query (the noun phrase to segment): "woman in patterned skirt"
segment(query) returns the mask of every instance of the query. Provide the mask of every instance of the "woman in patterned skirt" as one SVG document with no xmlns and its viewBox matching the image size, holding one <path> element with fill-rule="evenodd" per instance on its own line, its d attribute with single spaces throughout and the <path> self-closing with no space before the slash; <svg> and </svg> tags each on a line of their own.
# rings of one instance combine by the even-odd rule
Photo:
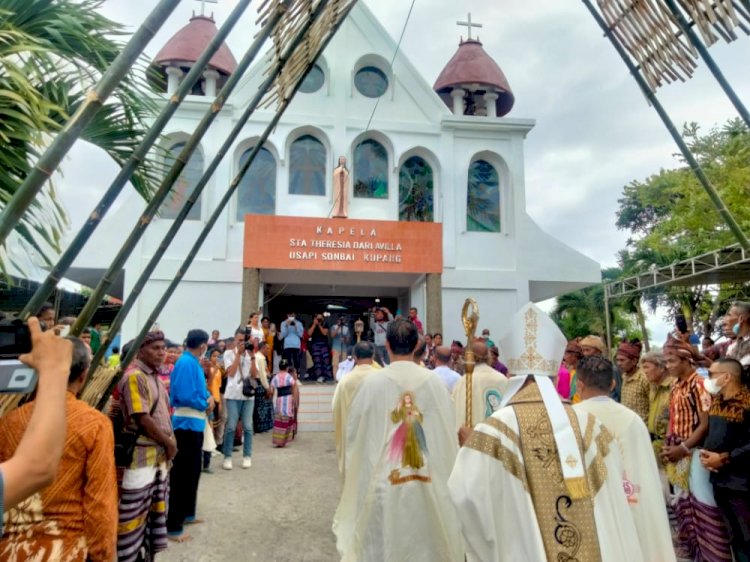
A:
<svg viewBox="0 0 750 562">
<path fill-rule="evenodd" d="M 296 419 L 295 411 L 298 400 L 298 389 L 295 376 L 292 372 L 293 367 L 289 367 L 285 370 L 281 370 L 272 380 L 270 385 L 275 389 L 274 415 L 272 439 L 274 447 L 283 447 L 294 438 Z"/>
</svg>

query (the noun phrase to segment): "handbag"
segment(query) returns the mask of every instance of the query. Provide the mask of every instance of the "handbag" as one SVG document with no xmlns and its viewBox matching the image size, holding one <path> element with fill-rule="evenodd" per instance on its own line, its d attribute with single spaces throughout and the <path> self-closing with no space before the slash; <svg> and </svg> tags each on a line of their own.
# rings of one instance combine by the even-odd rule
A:
<svg viewBox="0 0 750 562">
<path fill-rule="evenodd" d="M 116 428 L 114 435 L 115 439 L 114 451 L 115 459 L 115 463 L 117 467 L 128 467 L 132 462 L 133 456 L 138 438 L 141 434 L 140 426 L 135 432 L 130 430 L 125 427 L 124 413 L 120 412 L 119 432 Z M 159 402 L 160 394 L 160 389 L 157 381 L 157 396 L 149 412 L 149 416 L 153 415 Z"/>
<path fill-rule="evenodd" d="M 251 377 L 243 378 L 242 394 L 246 397 L 255 397 L 258 386 L 254 379 Z"/>
</svg>

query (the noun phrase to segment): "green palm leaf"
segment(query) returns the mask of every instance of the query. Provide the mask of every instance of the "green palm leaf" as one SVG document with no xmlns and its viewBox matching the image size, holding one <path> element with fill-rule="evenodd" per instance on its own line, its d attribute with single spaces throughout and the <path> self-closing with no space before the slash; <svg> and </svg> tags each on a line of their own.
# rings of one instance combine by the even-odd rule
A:
<svg viewBox="0 0 750 562">
<path fill-rule="evenodd" d="M 96 83 L 122 48 L 120 39 L 126 34 L 122 26 L 98 13 L 103 0 L 0 0 L 0 142 L 4 143 L 0 156 L 0 210 L 6 205 L 37 159 L 41 149 L 83 102 L 86 94 Z M 134 68 L 105 105 L 83 131 L 80 138 L 102 149 L 120 165 L 128 158 L 147 129 L 156 106 L 144 93 L 148 88 L 143 70 L 147 66 L 144 60 L 140 68 Z M 48 185 L 24 215 L 15 232 L 15 240 L 23 250 L 31 250 L 48 265 L 57 252 L 67 220 L 52 185 Z M 133 187 L 147 200 L 163 175 L 160 155 L 155 154 L 142 165 L 132 178 Z M 7 248 L 0 248 L 0 270 L 7 271 Z"/>
</svg>

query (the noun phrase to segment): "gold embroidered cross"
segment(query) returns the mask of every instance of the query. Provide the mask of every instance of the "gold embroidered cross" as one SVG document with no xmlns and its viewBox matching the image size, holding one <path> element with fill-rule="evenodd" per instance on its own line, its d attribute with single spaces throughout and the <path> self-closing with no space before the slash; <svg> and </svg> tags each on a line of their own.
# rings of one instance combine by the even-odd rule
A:
<svg viewBox="0 0 750 562">
<path fill-rule="evenodd" d="M 577 465 L 577 460 L 572 456 L 574 455 L 569 455 L 566 459 L 565 461 L 571 469 L 575 469 Z"/>
</svg>

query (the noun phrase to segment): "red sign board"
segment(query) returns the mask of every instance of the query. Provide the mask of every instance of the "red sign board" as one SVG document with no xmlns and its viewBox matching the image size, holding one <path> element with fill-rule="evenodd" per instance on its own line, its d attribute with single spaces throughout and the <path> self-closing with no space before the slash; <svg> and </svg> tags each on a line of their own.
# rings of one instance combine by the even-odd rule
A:
<svg viewBox="0 0 750 562">
<path fill-rule="evenodd" d="M 441 273 L 443 268 L 442 257 L 442 224 L 432 223 L 298 217 L 265 215 L 245 215 L 244 267 L 264 269 L 317 270 L 407 273 Z"/>
</svg>

